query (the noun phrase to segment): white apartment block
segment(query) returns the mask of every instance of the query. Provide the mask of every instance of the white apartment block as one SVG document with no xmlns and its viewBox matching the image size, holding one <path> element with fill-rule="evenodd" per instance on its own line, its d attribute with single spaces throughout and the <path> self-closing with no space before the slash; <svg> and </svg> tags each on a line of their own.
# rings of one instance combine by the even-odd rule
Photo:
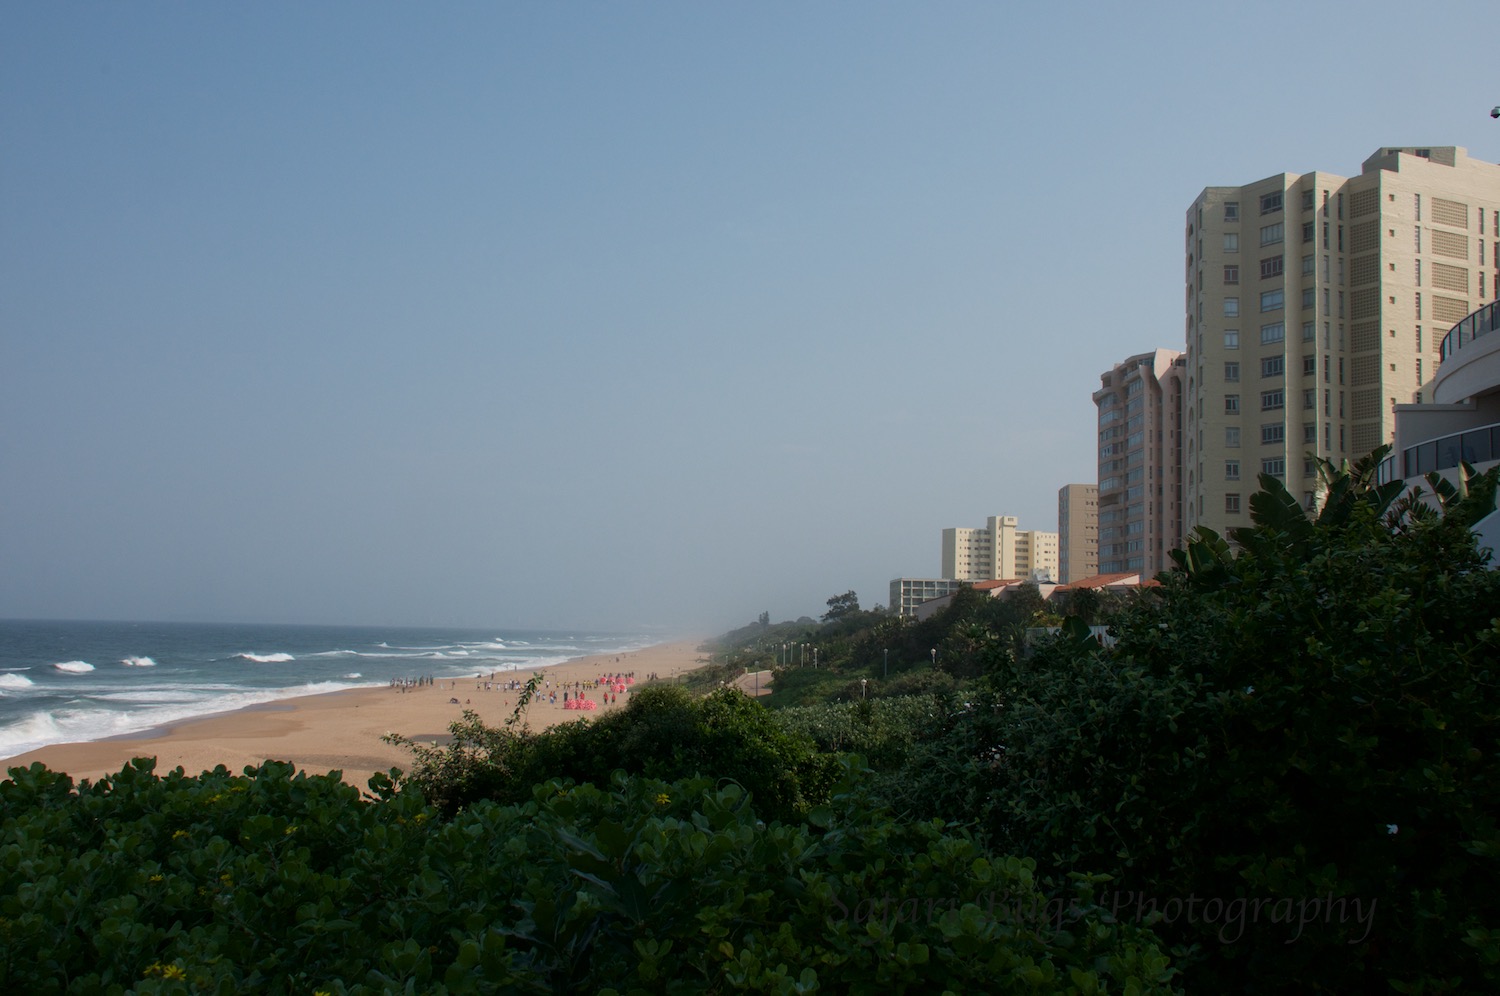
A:
<svg viewBox="0 0 1500 996">
<path fill-rule="evenodd" d="M 900 616 L 910 618 L 916 617 L 918 606 L 938 598 L 951 595 L 965 584 L 953 579 L 911 578 L 897 578 L 890 582 L 889 600 L 888 605 L 890 610 Z"/>
<path fill-rule="evenodd" d="M 1098 574 L 1098 488 L 1096 484 L 1066 484 L 1058 494 L 1059 581 L 1068 583 Z"/>
<path fill-rule="evenodd" d="M 1187 210 L 1185 226 L 1186 393 L 1183 458 L 1183 532 L 1201 524 L 1223 532 L 1248 522 L 1248 501 L 1262 473 L 1276 476 L 1309 505 L 1315 501 L 1315 457 L 1352 460 L 1393 439 L 1395 406 L 1430 400 L 1440 341 L 1449 329 L 1497 295 L 1497 246 L 1500 242 L 1500 166 L 1472 159 L 1459 147 L 1385 147 L 1368 158 L 1354 178 L 1321 172 L 1277 174 L 1244 186 L 1206 188 Z M 1106 492 L 1101 486 L 1101 533 Z"/>
<path fill-rule="evenodd" d="M 1030 579 L 1039 571 L 1054 579 L 1058 573 L 1059 539 L 1057 533 L 1018 529 L 1017 516 L 991 516 L 984 528 L 949 528 L 942 531 L 942 574 L 944 578 L 973 581 L 1001 579 Z"/>
<path fill-rule="evenodd" d="M 1101 375 L 1101 387 L 1092 395 L 1098 411 L 1098 556 L 1096 573 L 1111 574 L 1134 572 L 1148 578 L 1172 566 L 1169 552 L 1182 546 L 1183 414 L 1187 361 L 1181 352 L 1159 349 L 1129 357 Z"/>
</svg>

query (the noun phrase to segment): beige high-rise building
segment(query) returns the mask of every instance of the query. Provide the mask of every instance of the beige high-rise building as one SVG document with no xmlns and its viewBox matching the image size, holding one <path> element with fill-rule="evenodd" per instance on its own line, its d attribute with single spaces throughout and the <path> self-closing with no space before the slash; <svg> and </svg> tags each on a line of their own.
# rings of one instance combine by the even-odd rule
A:
<svg viewBox="0 0 1500 996">
<path fill-rule="evenodd" d="M 1098 574 L 1098 489 L 1097 484 L 1067 484 L 1058 492 L 1059 581 L 1067 583 Z"/>
<path fill-rule="evenodd" d="M 1183 423 L 1187 362 L 1183 354 L 1174 350 L 1160 349 L 1132 356 L 1101 375 L 1101 386 L 1092 396 L 1098 410 L 1098 572 L 1104 574 L 1135 572 L 1149 577 L 1172 566 L 1170 552 L 1182 543 Z"/>
<path fill-rule="evenodd" d="M 961 580 L 1028 579 L 1040 571 L 1055 579 L 1058 572 L 1058 533 L 1020 530 L 1015 516 L 991 516 L 984 528 L 949 528 L 942 531 L 942 574 L 944 578 Z"/>
<path fill-rule="evenodd" d="M 1496 248 L 1500 233 L 1500 166 L 1472 159 L 1458 147 L 1389 147 L 1379 149 L 1353 178 L 1320 172 L 1279 174 L 1244 186 L 1206 188 L 1187 210 L 1185 229 L 1187 373 L 1184 451 L 1184 530 L 1203 524 L 1221 532 L 1248 523 L 1248 497 L 1258 489 L 1258 474 L 1273 474 L 1310 506 L 1315 500 L 1315 456 L 1352 460 L 1393 439 L 1393 407 L 1429 398 L 1441 338 L 1448 329 L 1497 294 Z"/>
</svg>

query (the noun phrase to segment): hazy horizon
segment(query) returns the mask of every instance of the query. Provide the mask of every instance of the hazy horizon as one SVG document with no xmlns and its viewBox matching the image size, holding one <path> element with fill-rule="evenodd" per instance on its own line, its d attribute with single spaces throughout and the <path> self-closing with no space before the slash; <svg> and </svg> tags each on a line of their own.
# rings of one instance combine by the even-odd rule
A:
<svg viewBox="0 0 1500 996">
<path fill-rule="evenodd" d="M 12 4 L 0 16 L 0 401 L 0 618 L 722 632 L 757 618 L 819 617 L 829 596 L 855 589 L 864 607 L 885 603 L 892 577 L 938 575 L 940 530 L 1016 514 L 1023 529 L 1055 530 L 1058 488 L 1095 479 L 1093 392 L 1100 373 L 1132 353 L 1182 346 L 1183 214 L 1202 188 L 1315 169 L 1351 175 L 1382 144 L 1461 145 L 1478 159 L 1500 159 L 1499 94 L 1480 45 L 1414 63 L 1414 38 L 1496 26 L 1493 4 L 1314 6 L 1276 2 L 1250 8 L 944 5 L 398 5 L 337 2 L 318 5 Z"/>
</svg>

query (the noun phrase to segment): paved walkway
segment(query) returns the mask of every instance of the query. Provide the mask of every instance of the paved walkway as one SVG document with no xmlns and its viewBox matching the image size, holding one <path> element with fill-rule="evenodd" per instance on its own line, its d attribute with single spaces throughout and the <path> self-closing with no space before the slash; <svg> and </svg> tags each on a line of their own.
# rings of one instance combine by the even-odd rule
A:
<svg viewBox="0 0 1500 996">
<path fill-rule="evenodd" d="M 771 690 L 771 680 L 773 672 L 769 670 L 750 672 L 734 680 L 733 684 L 751 697 L 769 695 Z"/>
</svg>

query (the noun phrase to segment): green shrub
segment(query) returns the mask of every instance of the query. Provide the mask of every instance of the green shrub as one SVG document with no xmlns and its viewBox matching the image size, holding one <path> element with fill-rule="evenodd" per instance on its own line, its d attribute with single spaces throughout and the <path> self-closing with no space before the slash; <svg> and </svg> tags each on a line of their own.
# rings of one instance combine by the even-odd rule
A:
<svg viewBox="0 0 1500 996">
<path fill-rule="evenodd" d="M 1183 966 L 1195 991 L 1446 992 L 1496 991 L 1500 777 L 1500 575 L 1484 568 L 1458 500 L 1443 518 L 1397 501 L 1401 486 L 1377 488 L 1358 475 L 1332 476 L 1328 502 L 1315 520 L 1272 478 L 1251 501 L 1255 527 L 1237 532 L 1238 554 L 1213 534 L 1200 530 L 1153 602 L 1124 610 L 1114 620 L 1117 645 L 1107 652 L 1075 631 L 1043 644 L 1029 661 L 995 677 L 997 695 L 972 726 L 976 776 L 970 779 L 998 847 L 1032 854 L 1051 875 L 1084 872 L 1113 875 L 1112 888 L 1157 897 L 1247 898 L 1317 904 L 1326 916 L 1304 933 L 1265 925 L 1228 944 L 1205 923 L 1162 926 L 1163 936 L 1195 949 Z M 1494 492 L 1477 481 L 1478 505 L 1493 508 Z"/>
<path fill-rule="evenodd" d="M 757 809 L 766 819 L 793 820 L 826 797 L 835 761 L 818 753 L 812 741 L 779 725 L 762 705 L 734 689 L 721 689 L 701 699 L 674 685 L 653 685 L 635 692 L 624 710 L 559 725 L 535 734 L 518 728 L 488 729 L 473 714 L 451 727 L 453 741 L 444 748 L 410 744 L 416 762 L 406 779 L 446 815 L 481 799 L 513 803 L 527 799 L 532 786 L 556 777 L 604 785 L 615 770 L 669 780 L 701 774 L 736 781 L 752 795 Z"/>
<path fill-rule="evenodd" d="M 895 823 L 867 807 L 849 780 L 804 825 L 764 824 L 737 785 L 614 776 L 601 786 L 546 782 L 522 805 L 475 804 L 445 823 L 417 797 L 379 782 L 381 798 L 366 802 L 332 776 L 307 777 L 270 762 L 244 776 L 158 777 L 140 761 L 111 779 L 79 786 L 42 768 L 14 769 L 0 788 L 0 986 L 6 992 L 428 993 L 701 992 L 1171 992 L 1172 969 L 1147 930 L 1109 924 L 1081 882 L 1076 903 L 1045 904 L 1029 862 L 986 855 L 972 841 L 933 825 Z"/>
</svg>

